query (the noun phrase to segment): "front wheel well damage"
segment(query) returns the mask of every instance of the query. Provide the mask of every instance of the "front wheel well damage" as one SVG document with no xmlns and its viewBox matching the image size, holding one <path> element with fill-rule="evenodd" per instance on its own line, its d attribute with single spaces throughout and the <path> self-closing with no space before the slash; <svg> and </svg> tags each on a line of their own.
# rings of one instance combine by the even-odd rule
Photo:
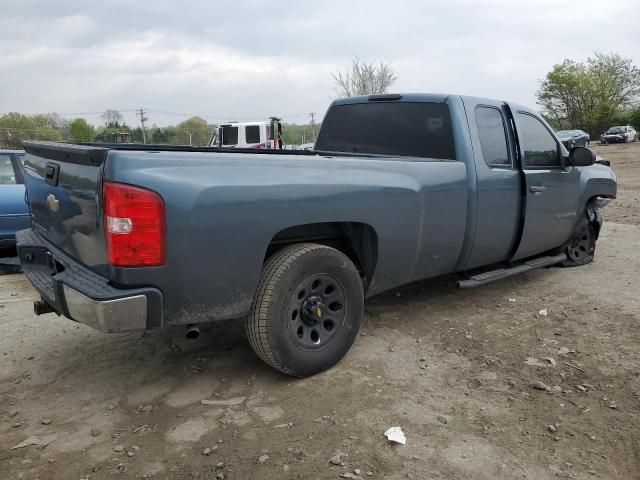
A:
<svg viewBox="0 0 640 480">
<path fill-rule="evenodd" d="M 322 222 L 292 226 L 275 233 L 267 248 L 264 259 L 264 263 L 275 253 L 285 247 L 293 244 L 307 242 L 316 243 L 329 246 L 338 250 L 344 254 L 353 262 L 360 273 L 366 290 L 374 274 L 378 258 L 378 235 L 370 225 L 359 222 Z"/>
<path fill-rule="evenodd" d="M 586 203 L 585 210 L 584 214 L 586 215 L 594 230 L 596 241 L 599 236 L 603 221 L 601 209 L 603 208 L 599 204 L 602 200 L 603 197 L 597 195 L 591 197 Z"/>
</svg>

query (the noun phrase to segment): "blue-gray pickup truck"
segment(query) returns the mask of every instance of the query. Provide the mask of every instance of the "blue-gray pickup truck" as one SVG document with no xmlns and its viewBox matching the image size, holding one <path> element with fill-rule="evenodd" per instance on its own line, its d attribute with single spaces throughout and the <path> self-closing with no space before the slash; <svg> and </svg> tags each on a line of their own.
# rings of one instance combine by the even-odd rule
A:
<svg viewBox="0 0 640 480">
<path fill-rule="evenodd" d="M 200 322 L 234 318 L 244 318 L 248 340 L 259 357 L 274 368 L 292 376 L 307 376 L 331 367 L 346 354 L 358 334 L 365 298 L 416 280 L 458 272 L 460 287 L 472 287 L 540 267 L 584 265 L 592 260 L 602 221 L 601 208 L 616 196 L 616 176 L 588 149 L 579 146 L 567 151 L 539 113 L 508 102 L 454 95 L 394 94 L 336 100 L 328 109 L 313 151 L 251 151 L 165 146 L 26 143 L 25 180 L 33 227 L 16 235 L 22 269 L 42 297 L 33 305 L 37 314 L 54 312 L 102 331 L 117 332 L 185 324 L 193 336 Z"/>
</svg>

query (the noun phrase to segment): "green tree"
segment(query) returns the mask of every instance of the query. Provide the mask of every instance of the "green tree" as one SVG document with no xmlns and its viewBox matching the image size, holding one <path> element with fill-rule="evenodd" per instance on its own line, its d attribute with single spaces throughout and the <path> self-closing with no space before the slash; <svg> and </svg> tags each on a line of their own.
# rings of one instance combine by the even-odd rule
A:
<svg viewBox="0 0 640 480">
<path fill-rule="evenodd" d="M 639 106 L 632 111 L 629 116 L 628 123 L 633 126 L 636 130 L 640 132 L 640 106 Z"/>
<path fill-rule="evenodd" d="M 167 144 L 170 140 L 170 136 L 168 130 L 157 127 L 154 127 L 151 138 L 152 143 L 157 144 Z"/>
<path fill-rule="evenodd" d="M 183 144 L 197 146 L 203 146 L 207 144 L 210 138 L 213 128 L 213 127 L 207 124 L 206 120 L 196 116 L 188 119 L 182 122 L 175 127 L 175 134 L 174 141 L 179 144 Z"/>
<path fill-rule="evenodd" d="M 55 128 L 50 119 L 47 115 L 43 115 L 29 116 L 15 112 L 10 112 L 0 117 L 0 130 L 7 141 L 9 147 L 17 148 L 21 148 L 24 140 L 40 140 L 59 141 L 63 139 L 63 132 Z"/>
<path fill-rule="evenodd" d="M 316 140 L 312 137 L 314 132 L 310 124 L 301 125 L 286 123 L 282 123 L 282 131 L 283 139 L 286 145 L 299 145 L 305 143 L 312 143 Z M 317 136 L 320 126 L 316 124 L 315 129 L 315 135 Z"/>
<path fill-rule="evenodd" d="M 563 128 L 582 128 L 595 137 L 608 126 L 627 114 L 629 110 L 638 105 L 640 98 L 640 69 L 633 65 L 632 61 L 614 53 L 604 54 L 598 52 L 584 63 L 564 59 L 562 64 L 555 65 L 542 82 L 537 94 L 538 102 L 544 109 L 544 114 L 557 126 Z"/>
<path fill-rule="evenodd" d="M 69 133 L 70 141 L 79 142 L 93 142 L 95 134 L 95 130 L 93 126 L 88 123 L 85 119 L 81 118 L 77 118 L 69 123 Z"/>
</svg>

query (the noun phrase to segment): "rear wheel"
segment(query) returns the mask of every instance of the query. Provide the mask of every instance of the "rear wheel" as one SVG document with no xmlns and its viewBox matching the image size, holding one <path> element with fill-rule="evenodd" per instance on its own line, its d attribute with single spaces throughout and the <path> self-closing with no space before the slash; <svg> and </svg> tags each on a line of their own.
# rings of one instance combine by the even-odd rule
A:
<svg viewBox="0 0 640 480">
<path fill-rule="evenodd" d="M 592 262 L 595 254 L 596 235 L 594 227 L 585 216 L 580 223 L 573 238 L 565 249 L 567 259 L 561 265 L 565 267 L 581 266 Z"/>
<path fill-rule="evenodd" d="M 343 358 L 355 340 L 360 327 L 364 301 L 362 281 L 356 268 L 347 256 L 332 248 L 317 244 L 298 244 L 283 249 L 272 256 L 265 265 L 250 314 L 245 323 L 247 336 L 253 349 L 260 358 L 274 368 L 292 376 L 301 377 L 312 375 L 330 368 Z"/>
</svg>

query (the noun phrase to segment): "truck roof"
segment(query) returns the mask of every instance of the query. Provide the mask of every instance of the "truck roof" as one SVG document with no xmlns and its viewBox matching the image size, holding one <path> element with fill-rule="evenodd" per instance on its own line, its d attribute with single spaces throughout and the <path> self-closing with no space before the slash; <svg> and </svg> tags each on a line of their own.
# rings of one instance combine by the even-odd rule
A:
<svg viewBox="0 0 640 480">
<path fill-rule="evenodd" d="M 390 101 L 413 102 L 446 103 L 452 97 L 457 97 L 462 99 L 463 101 L 468 100 L 479 103 L 485 102 L 502 102 L 507 103 L 511 106 L 523 111 L 536 112 L 529 107 L 504 100 L 493 99 L 486 97 L 481 97 L 465 95 L 434 93 L 398 93 L 394 94 L 389 94 L 365 96 L 360 96 L 337 99 L 330 105 L 343 105 L 363 103 L 368 103 L 374 101 Z"/>
<path fill-rule="evenodd" d="M 449 94 L 423 93 L 399 93 L 397 94 L 389 94 L 349 97 L 335 100 L 332 105 L 354 104 L 359 103 L 366 103 L 372 101 L 393 101 L 416 102 L 445 103 L 451 95 Z"/>
</svg>

